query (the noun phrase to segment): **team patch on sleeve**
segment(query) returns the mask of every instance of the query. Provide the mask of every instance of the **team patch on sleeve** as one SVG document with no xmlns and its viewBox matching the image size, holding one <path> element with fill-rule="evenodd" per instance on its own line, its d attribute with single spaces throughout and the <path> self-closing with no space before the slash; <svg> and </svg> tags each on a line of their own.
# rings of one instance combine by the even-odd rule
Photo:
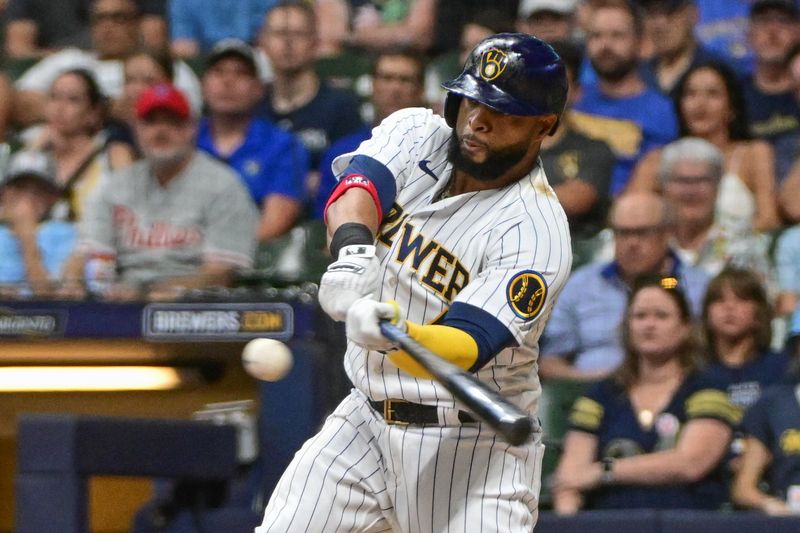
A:
<svg viewBox="0 0 800 533">
<path fill-rule="evenodd" d="M 507 287 L 507 299 L 510 306 L 516 315 L 524 319 L 529 320 L 535 318 L 543 309 L 547 294 L 547 285 L 542 275 L 534 271 L 529 270 L 518 273 L 512 278 Z"/>
</svg>

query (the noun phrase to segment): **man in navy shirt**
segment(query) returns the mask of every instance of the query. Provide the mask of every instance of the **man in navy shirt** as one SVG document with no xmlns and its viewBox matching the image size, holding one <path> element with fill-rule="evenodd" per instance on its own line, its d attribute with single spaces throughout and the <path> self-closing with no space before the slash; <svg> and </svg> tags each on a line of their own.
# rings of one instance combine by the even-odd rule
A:
<svg viewBox="0 0 800 533">
<path fill-rule="evenodd" d="M 786 175 L 800 152 L 800 109 L 794 92 L 795 88 L 787 63 L 788 54 L 799 41 L 797 29 L 800 13 L 793 0 L 758 0 L 752 6 L 749 20 L 748 35 L 755 57 L 755 64 L 752 74 L 744 79 L 742 84 L 751 131 L 755 137 L 768 140 L 775 150 L 776 176 L 780 181 Z"/>
<path fill-rule="evenodd" d="M 332 142 L 363 127 L 358 100 L 350 91 L 331 87 L 315 73 L 314 66 L 318 41 L 314 9 L 304 3 L 280 3 L 267 13 L 260 37 L 260 46 L 268 57 L 273 70 L 274 79 L 261 111 L 267 118 L 281 127 L 298 135 L 311 154 L 311 169 L 318 169 L 321 156 Z"/>
<path fill-rule="evenodd" d="M 695 0 L 638 0 L 644 11 L 648 34 L 654 45 L 654 57 L 645 63 L 642 74 L 646 82 L 655 87 L 674 99 L 677 82 L 691 66 L 711 61 L 726 62 L 724 58 L 703 45 L 695 36 L 694 31 L 699 15 Z"/>
<path fill-rule="evenodd" d="M 202 81 L 204 97 L 208 108 L 208 116 L 201 120 L 198 135 L 198 147 L 233 167 L 246 185 L 253 199 L 262 211 L 257 233 L 260 242 L 267 241 L 283 235 L 293 226 L 301 211 L 306 198 L 305 181 L 309 167 L 307 151 L 295 136 L 265 121 L 254 116 L 254 109 L 263 94 L 257 63 L 252 49 L 242 41 L 232 39 L 219 42 L 209 57 Z"/>
</svg>

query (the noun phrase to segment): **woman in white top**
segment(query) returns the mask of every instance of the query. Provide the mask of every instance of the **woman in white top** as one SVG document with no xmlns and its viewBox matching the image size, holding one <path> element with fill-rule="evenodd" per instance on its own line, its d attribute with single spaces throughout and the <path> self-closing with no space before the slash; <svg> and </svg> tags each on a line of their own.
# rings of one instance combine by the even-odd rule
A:
<svg viewBox="0 0 800 533">
<path fill-rule="evenodd" d="M 700 137 L 717 146 L 725 156 L 725 172 L 720 183 L 717 202 L 717 222 L 732 231 L 753 229 L 764 232 L 780 227 L 777 203 L 773 150 L 766 141 L 751 139 L 742 92 L 735 74 L 724 64 L 708 62 L 691 67 L 678 83 L 676 107 L 678 112 L 681 136 Z M 637 166 L 628 186 L 629 190 L 659 190 L 657 172 L 662 150 L 656 149 L 644 156 Z"/>
</svg>

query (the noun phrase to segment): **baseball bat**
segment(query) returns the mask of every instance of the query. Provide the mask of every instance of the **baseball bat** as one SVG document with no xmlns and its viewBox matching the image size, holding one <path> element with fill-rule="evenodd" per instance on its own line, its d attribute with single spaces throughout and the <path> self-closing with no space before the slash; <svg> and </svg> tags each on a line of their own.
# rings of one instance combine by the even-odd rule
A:
<svg viewBox="0 0 800 533">
<path fill-rule="evenodd" d="M 499 394 L 462 369 L 446 361 L 425 347 L 391 322 L 380 321 L 381 333 L 390 340 L 396 343 L 417 362 L 424 368 L 478 418 L 494 429 L 504 440 L 513 445 L 520 445 L 528 440 L 534 428 L 533 420 L 526 414 Z"/>
</svg>

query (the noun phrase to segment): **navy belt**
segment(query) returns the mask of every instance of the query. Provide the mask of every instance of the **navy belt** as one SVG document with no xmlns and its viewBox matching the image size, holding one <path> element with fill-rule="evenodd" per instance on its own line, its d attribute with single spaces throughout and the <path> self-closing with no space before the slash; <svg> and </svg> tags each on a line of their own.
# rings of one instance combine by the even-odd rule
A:
<svg viewBox="0 0 800 533">
<path fill-rule="evenodd" d="M 437 407 L 409 402 L 402 400 L 386 400 L 382 401 L 369 401 L 370 406 L 376 411 L 383 416 L 384 420 L 389 424 L 410 425 L 440 425 Z M 458 411 L 458 420 L 462 423 L 475 423 L 480 422 L 475 417 L 464 411 Z"/>
</svg>

